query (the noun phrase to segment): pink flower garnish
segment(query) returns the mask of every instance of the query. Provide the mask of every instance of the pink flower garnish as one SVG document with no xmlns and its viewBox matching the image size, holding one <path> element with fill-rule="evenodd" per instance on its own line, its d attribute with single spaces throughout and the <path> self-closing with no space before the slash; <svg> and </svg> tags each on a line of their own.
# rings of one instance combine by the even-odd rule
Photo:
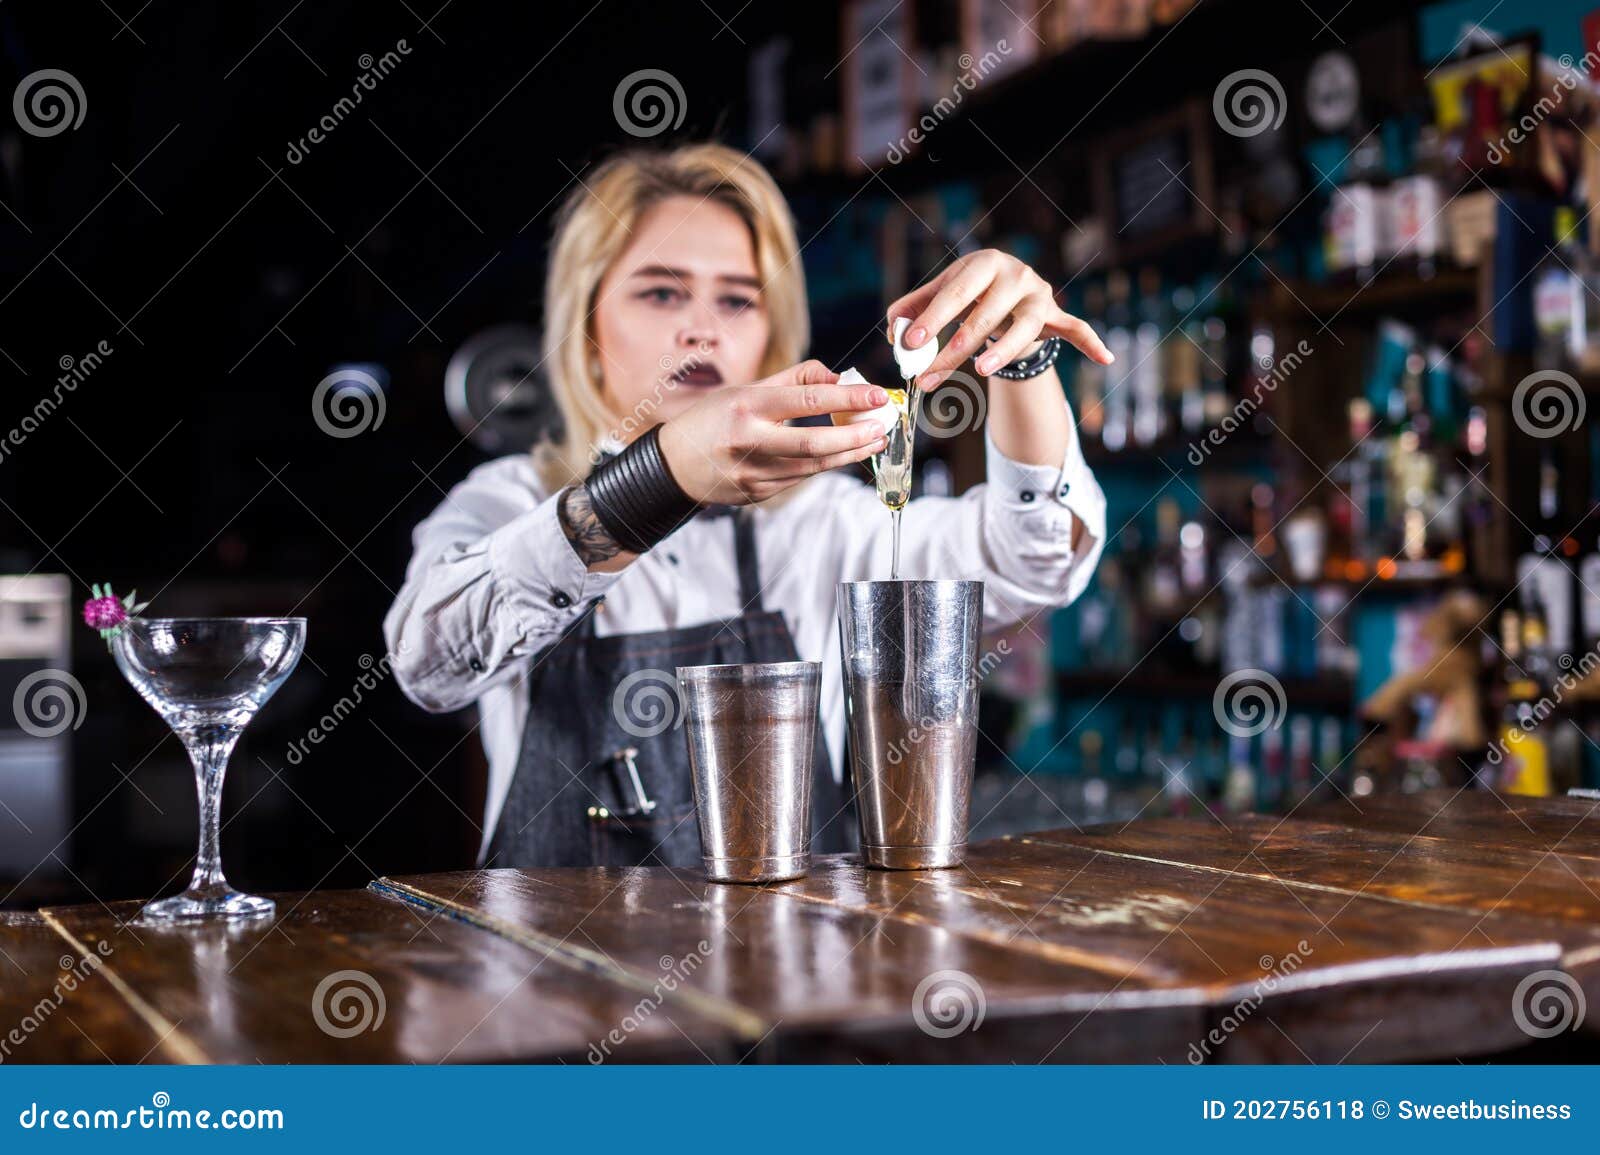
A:
<svg viewBox="0 0 1600 1155">
<path fill-rule="evenodd" d="M 89 600 L 85 605 L 83 613 L 85 623 L 96 630 L 116 627 L 125 623 L 128 617 L 126 608 L 120 600 L 113 596 L 105 596 Z"/>
<path fill-rule="evenodd" d="M 138 616 L 148 603 L 136 604 L 136 592 L 119 599 L 112 591 L 110 585 L 95 584 L 91 588 L 92 598 L 84 604 L 83 617 L 86 624 L 97 630 L 110 648 L 114 639 L 129 620 Z"/>
</svg>

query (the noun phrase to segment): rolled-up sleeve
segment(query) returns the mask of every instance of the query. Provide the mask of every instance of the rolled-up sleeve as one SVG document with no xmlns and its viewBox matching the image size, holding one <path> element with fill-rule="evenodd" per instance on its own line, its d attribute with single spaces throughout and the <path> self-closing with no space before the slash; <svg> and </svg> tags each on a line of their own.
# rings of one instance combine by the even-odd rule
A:
<svg viewBox="0 0 1600 1155">
<path fill-rule="evenodd" d="M 557 495 L 542 496 L 523 474 L 524 463 L 504 459 L 482 466 L 455 488 L 413 534 L 414 549 L 405 582 L 384 620 L 385 638 L 397 684 L 416 704 L 435 713 L 461 708 L 478 699 L 486 689 L 514 678 L 530 659 L 571 627 L 592 599 L 604 593 L 622 575 L 588 572 L 558 523 Z"/>
</svg>

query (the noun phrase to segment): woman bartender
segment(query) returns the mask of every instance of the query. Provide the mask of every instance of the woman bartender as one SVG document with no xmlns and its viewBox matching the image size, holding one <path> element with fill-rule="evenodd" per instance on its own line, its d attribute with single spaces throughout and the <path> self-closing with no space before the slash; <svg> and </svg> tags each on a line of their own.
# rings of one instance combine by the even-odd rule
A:
<svg viewBox="0 0 1600 1155">
<path fill-rule="evenodd" d="M 879 408 L 888 398 L 879 386 L 845 385 L 818 361 L 800 361 L 809 339 L 803 274 L 791 216 L 777 185 L 759 164 L 724 146 L 700 143 L 671 151 L 622 153 L 583 180 L 559 213 L 545 288 L 545 363 L 564 422 L 564 439 L 476 467 L 417 528 L 405 582 L 383 625 L 394 671 L 406 695 L 429 712 L 477 705 L 490 770 L 481 859 L 495 866 L 699 864 L 685 738 L 675 727 L 675 666 L 803 659 L 823 662 L 813 850 L 854 846 L 834 589 L 841 580 L 882 579 L 889 573 L 890 519 L 867 481 L 845 470 L 884 445 L 876 422 L 792 427 L 790 419 Z M 1050 285 L 1019 260 L 993 250 L 968 254 L 889 308 L 888 318 L 913 317 L 905 346 L 916 349 L 957 319 L 962 323 L 919 382 L 927 389 L 972 356 L 987 379 L 986 481 L 956 498 L 918 497 L 903 520 L 902 575 L 984 580 L 987 629 L 1072 601 L 1086 586 L 1105 539 L 1104 497 L 1084 461 L 1054 362 L 1067 342 L 1104 363 L 1111 356 L 1086 324 L 1056 308 Z"/>
</svg>

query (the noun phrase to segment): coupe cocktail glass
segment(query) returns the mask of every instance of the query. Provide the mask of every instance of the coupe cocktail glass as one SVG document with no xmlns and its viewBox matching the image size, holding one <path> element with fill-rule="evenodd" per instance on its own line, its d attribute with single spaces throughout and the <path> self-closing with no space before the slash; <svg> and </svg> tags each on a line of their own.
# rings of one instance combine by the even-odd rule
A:
<svg viewBox="0 0 1600 1155">
<path fill-rule="evenodd" d="M 163 922 L 261 917 L 275 913 L 272 900 L 233 891 L 223 875 L 220 853 L 220 808 L 227 761 L 245 726 L 293 671 L 304 648 L 306 628 L 305 618 L 230 618 L 152 619 L 136 617 L 127 621 L 112 641 L 112 653 L 121 672 L 182 740 L 194 766 L 199 797 L 200 833 L 197 861 L 186 892 L 145 905 L 140 916 L 145 920 Z"/>
</svg>

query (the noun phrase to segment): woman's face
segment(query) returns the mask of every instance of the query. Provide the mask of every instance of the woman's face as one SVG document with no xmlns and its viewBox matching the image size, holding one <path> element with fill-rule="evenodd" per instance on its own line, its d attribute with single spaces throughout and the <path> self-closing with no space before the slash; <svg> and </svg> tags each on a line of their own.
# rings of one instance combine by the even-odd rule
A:
<svg viewBox="0 0 1600 1155">
<path fill-rule="evenodd" d="M 631 241 L 602 279 L 593 321 L 606 403 L 627 421 L 626 429 L 613 431 L 627 440 L 680 412 L 713 388 L 755 381 L 768 343 L 770 331 L 750 231 L 736 211 L 715 200 L 676 196 L 661 201 L 642 215 Z"/>
</svg>

